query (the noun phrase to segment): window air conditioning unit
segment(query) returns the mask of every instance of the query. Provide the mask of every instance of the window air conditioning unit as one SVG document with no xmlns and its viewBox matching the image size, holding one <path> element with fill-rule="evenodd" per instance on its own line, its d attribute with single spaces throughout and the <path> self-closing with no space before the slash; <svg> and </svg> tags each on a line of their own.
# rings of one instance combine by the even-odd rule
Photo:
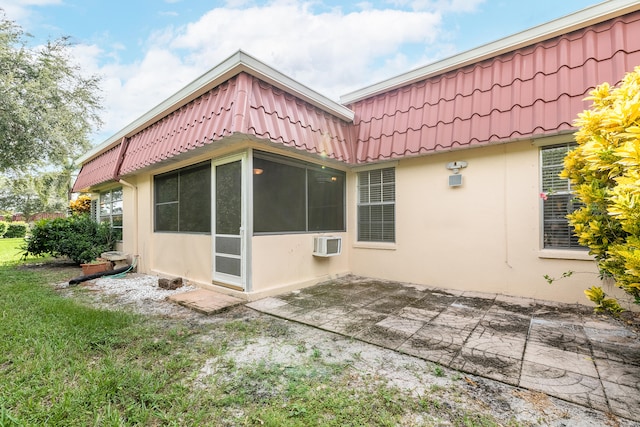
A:
<svg viewBox="0 0 640 427">
<path fill-rule="evenodd" d="M 342 241 L 341 237 L 319 236 L 321 237 L 314 237 L 314 248 L 313 255 L 320 257 L 328 257 L 333 256 L 340 255 L 341 251 L 341 245 Z"/>
</svg>

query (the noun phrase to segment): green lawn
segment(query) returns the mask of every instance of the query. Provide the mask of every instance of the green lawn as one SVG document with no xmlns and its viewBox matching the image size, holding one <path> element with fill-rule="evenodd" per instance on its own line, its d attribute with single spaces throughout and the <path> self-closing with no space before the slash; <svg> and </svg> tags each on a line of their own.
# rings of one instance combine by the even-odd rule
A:
<svg viewBox="0 0 640 427">
<path fill-rule="evenodd" d="M 20 257 L 23 251 L 21 247 L 24 243 L 24 239 L 20 238 L 6 239 L 0 238 L 0 263 L 4 263 L 12 261 L 17 261 Z"/>
<path fill-rule="evenodd" d="M 349 425 L 397 425 L 416 415 L 445 419 L 456 425 L 498 425 L 490 415 L 466 412 L 456 406 L 442 404 L 444 397 L 436 395 L 418 398 L 380 382 L 353 384 L 353 378 L 358 376 L 351 364 L 329 364 L 316 349 L 308 355 L 308 362 L 300 366 L 258 363 L 248 367 L 237 366 L 232 359 L 225 356 L 229 348 L 240 348 L 261 337 L 287 334 L 286 324 L 278 319 L 237 320 L 232 316 L 216 322 L 200 323 L 91 308 L 80 303 L 80 299 L 63 297 L 47 283 L 59 283 L 77 274 L 77 267 L 50 266 L 38 264 L 25 265 L 16 261 L 15 252 L 21 240 L 1 240 L 0 256 L 4 263 L 0 269 L 0 426 L 18 426 L 47 425 L 54 426 L 187 425 L 264 425 L 268 426 Z M 207 360 L 214 360 L 215 369 L 205 378 L 198 377 Z M 81 297 L 82 288 L 73 290 Z"/>
</svg>

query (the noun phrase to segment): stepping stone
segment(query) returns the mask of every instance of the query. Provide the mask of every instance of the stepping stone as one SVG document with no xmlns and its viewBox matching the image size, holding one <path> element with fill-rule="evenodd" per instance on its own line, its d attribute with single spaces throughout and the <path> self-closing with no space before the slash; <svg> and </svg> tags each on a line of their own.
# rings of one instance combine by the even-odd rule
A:
<svg viewBox="0 0 640 427">
<path fill-rule="evenodd" d="M 245 301 L 241 299 L 220 293 L 204 289 L 199 289 L 193 291 L 177 294 L 168 297 L 168 300 L 203 314 L 209 315 L 217 313 L 231 307 L 244 303 Z"/>
</svg>

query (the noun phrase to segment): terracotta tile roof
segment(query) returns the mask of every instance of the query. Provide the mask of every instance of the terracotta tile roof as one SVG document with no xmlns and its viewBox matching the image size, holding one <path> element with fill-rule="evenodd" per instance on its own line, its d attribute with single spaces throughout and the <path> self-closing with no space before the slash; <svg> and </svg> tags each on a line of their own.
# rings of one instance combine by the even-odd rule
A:
<svg viewBox="0 0 640 427">
<path fill-rule="evenodd" d="M 118 160 L 118 154 L 120 150 L 120 144 L 116 145 L 116 146 L 101 154 L 90 162 L 84 164 L 74 184 L 72 191 L 77 192 L 81 191 L 95 185 L 113 180 L 115 168 Z"/>
<path fill-rule="evenodd" d="M 640 10 L 507 52 L 448 71 L 436 72 L 345 106 L 338 105 L 241 52 L 237 54 L 207 74 L 124 129 L 106 145 L 87 157 L 74 188 L 80 190 L 125 175 L 234 135 L 245 135 L 352 164 L 380 161 L 466 147 L 478 146 L 571 131 L 574 118 L 589 105 L 584 98 L 594 86 L 604 81 L 615 83 L 640 63 Z"/>
<path fill-rule="evenodd" d="M 208 92 L 134 135 L 130 138 L 129 145 L 124 155 L 119 175 L 129 174 L 135 171 L 221 139 L 232 134 L 232 116 L 236 95 L 237 77 Z"/>
<path fill-rule="evenodd" d="M 248 112 L 248 125 L 247 132 L 268 140 L 315 154 L 321 154 L 329 158 L 349 163 L 353 160 L 349 148 L 349 136 L 350 128 L 348 123 L 263 82 L 253 77 Z"/>
<path fill-rule="evenodd" d="M 355 112 L 357 163 L 370 162 L 469 146 L 489 144 L 570 130 L 576 115 L 590 105 L 583 99 L 593 87 L 604 81 L 615 83 L 640 63 L 640 11 L 617 19 L 603 23 L 434 77 L 357 102 L 350 106 Z"/>
<path fill-rule="evenodd" d="M 119 176 L 126 175 L 186 152 L 215 142 L 236 133 L 251 135 L 289 147 L 293 147 L 340 161 L 351 162 L 352 158 L 348 145 L 350 129 L 348 123 L 286 92 L 245 73 L 241 73 L 197 98 L 128 138 L 123 148 L 123 156 L 118 164 L 115 154 L 120 150 L 108 150 L 110 162 L 106 163 L 103 154 L 85 163 L 74 188 L 79 190 Z"/>
</svg>

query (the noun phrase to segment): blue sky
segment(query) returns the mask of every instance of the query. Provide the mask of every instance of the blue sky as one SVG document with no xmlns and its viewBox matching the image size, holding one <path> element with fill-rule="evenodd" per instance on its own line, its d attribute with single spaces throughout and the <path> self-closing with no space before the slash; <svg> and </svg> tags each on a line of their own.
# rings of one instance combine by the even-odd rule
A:
<svg viewBox="0 0 640 427">
<path fill-rule="evenodd" d="M 337 101 L 342 95 L 409 70 L 501 38 L 599 3 L 595 0 L 389 0 L 351 2 L 328 0 L 293 1 L 289 0 L 254 1 L 250 0 L 208 1 L 200 0 L 0 0 L 0 8 L 30 34 L 34 45 L 62 36 L 70 36 L 73 44 L 70 54 L 86 73 L 102 76 L 104 127 L 92 136 L 93 143 L 98 144 L 206 71 L 241 49 L 315 90 Z"/>
</svg>

